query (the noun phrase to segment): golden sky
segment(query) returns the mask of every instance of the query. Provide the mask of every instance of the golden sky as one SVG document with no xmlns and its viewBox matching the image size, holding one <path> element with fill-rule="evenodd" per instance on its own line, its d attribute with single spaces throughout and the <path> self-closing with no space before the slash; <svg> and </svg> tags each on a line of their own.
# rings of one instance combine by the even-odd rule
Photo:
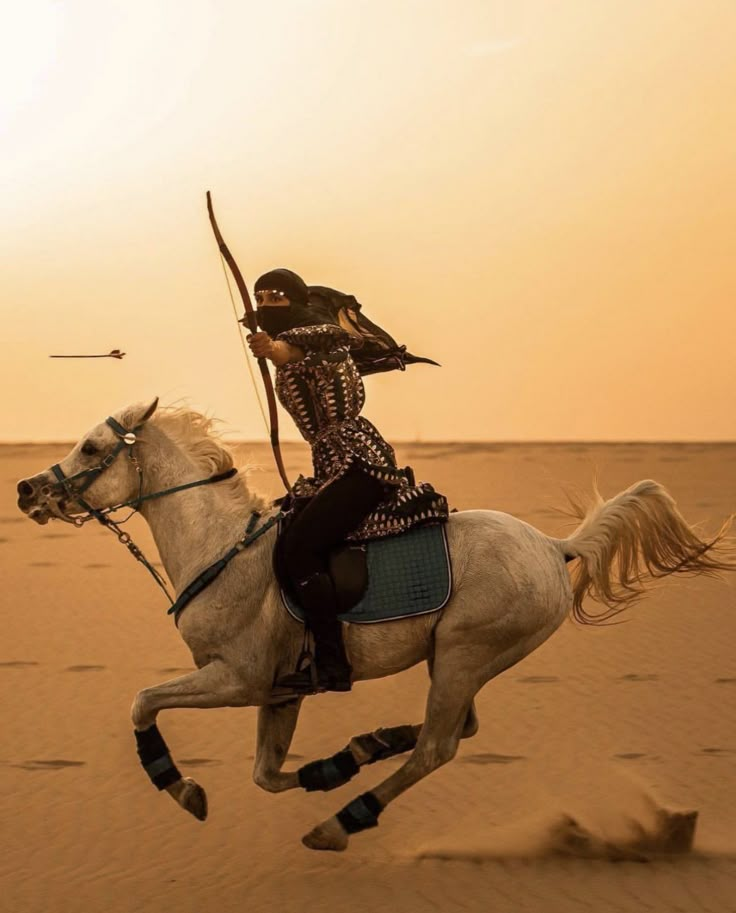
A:
<svg viewBox="0 0 736 913">
<path fill-rule="evenodd" d="M 135 400 L 181 401 L 222 418 L 237 438 L 262 439 L 264 431 L 206 214 L 205 190 L 212 190 L 220 227 L 249 283 L 275 265 L 295 269 L 308 281 L 354 292 L 369 314 L 412 350 L 443 363 L 367 379 L 366 414 L 389 440 L 736 440 L 735 410 L 736 4 L 731 0 L 151 0 L 23 0 L 5 9 L 0 48 L 0 127 L 2 179 L 2 440 L 75 439 L 115 409 Z M 115 346 L 128 353 L 124 360 L 57 361 L 49 353 L 108 351 Z M 282 415 L 282 440 L 299 439 L 288 416 Z"/>
</svg>

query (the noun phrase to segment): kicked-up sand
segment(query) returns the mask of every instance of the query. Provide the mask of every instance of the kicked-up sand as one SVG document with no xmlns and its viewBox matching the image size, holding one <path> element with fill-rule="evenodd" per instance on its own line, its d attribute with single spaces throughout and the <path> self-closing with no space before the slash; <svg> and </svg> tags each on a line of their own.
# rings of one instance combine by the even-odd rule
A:
<svg viewBox="0 0 736 913">
<path fill-rule="evenodd" d="M 89 913 L 313 911 L 591 911 L 736 912 L 736 574 L 721 579 L 672 577 L 656 582 L 644 599 L 621 617 L 625 623 L 598 629 L 568 623 L 533 654 L 486 686 L 477 697 L 481 731 L 461 744 L 457 757 L 389 806 L 378 827 L 352 837 L 348 852 L 319 854 L 303 847 L 299 839 L 316 824 L 395 770 L 401 758 L 366 767 L 352 783 L 330 793 L 265 794 L 252 783 L 256 709 L 162 712 L 158 722 L 182 771 L 205 785 L 211 806 L 208 821 L 200 824 L 152 786 L 138 764 L 129 712 L 136 691 L 192 669 L 191 657 L 167 614 L 164 595 L 110 533 L 89 523 L 82 531 L 57 522 L 39 528 L 15 507 L 15 482 L 64 456 L 67 445 L 0 446 L 0 559 L 2 563 L 1 730 L 0 910 L 15 913 Z M 556 537 L 572 532 L 563 487 L 590 492 L 594 470 L 604 498 L 648 477 L 666 486 L 686 518 L 706 537 L 736 508 L 736 444 L 575 444 L 416 444 L 397 447 L 398 461 L 448 495 L 452 507 L 506 510 Z M 393 678 L 358 684 L 350 695 L 323 694 L 306 700 L 288 762 L 295 767 L 341 749 L 355 733 L 421 720 L 428 681 L 424 666 Z M 252 486 L 275 497 L 280 493 L 267 445 L 238 445 L 238 463 L 253 463 Z M 284 446 L 289 475 L 308 469 L 308 451 L 300 445 Z M 136 516 L 128 528 L 149 557 L 155 554 L 146 525 Z"/>
</svg>

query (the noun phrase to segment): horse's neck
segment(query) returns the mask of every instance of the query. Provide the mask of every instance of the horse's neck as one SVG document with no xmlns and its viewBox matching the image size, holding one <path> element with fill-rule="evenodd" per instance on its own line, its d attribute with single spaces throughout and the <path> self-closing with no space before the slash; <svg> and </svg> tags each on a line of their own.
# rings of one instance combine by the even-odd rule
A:
<svg viewBox="0 0 736 913">
<path fill-rule="evenodd" d="M 158 551 L 167 574 L 178 593 L 198 574 L 216 560 L 242 536 L 245 523 L 250 513 L 250 507 L 243 507 L 242 503 L 230 504 L 223 494 L 218 482 L 178 492 L 144 502 L 141 506 L 141 512 L 151 529 Z M 155 446 L 155 452 L 147 450 L 144 468 L 145 493 L 160 491 L 207 477 L 207 472 L 197 468 L 187 455 L 158 431 L 149 437 L 148 443 Z M 258 499 L 250 498 L 254 506 Z"/>
</svg>

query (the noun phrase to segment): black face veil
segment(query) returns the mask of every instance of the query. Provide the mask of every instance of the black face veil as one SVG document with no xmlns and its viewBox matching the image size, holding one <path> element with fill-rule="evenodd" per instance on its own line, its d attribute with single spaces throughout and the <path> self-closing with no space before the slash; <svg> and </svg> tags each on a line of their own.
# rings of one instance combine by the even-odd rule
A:
<svg viewBox="0 0 736 913">
<path fill-rule="evenodd" d="M 257 320 L 260 328 L 272 337 L 291 329 L 298 327 L 315 325 L 324 322 L 311 315 L 308 307 L 292 304 L 286 306 L 263 306 L 256 309 Z"/>
</svg>

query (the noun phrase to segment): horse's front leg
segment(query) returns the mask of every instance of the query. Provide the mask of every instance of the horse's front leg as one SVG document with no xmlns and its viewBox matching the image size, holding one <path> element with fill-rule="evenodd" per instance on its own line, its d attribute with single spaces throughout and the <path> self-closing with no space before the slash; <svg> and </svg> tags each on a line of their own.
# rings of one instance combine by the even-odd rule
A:
<svg viewBox="0 0 736 913">
<path fill-rule="evenodd" d="M 180 806 L 200 820 L 205 820 L 207 813 L 207 800 L 205 791 L 192 778 L 182 777 L 156 724 L 156 717 L 161 710 L 173 708 L 207 708 L 249 705 L 249 695 L 242 680 L 222 660 L 215 660 L 199 670 L 145 689 L 139 692 L 134 701 L 131 713 L 140 761 L 152 782 L 159 790 L 166 790 Z"/>
</svg>

